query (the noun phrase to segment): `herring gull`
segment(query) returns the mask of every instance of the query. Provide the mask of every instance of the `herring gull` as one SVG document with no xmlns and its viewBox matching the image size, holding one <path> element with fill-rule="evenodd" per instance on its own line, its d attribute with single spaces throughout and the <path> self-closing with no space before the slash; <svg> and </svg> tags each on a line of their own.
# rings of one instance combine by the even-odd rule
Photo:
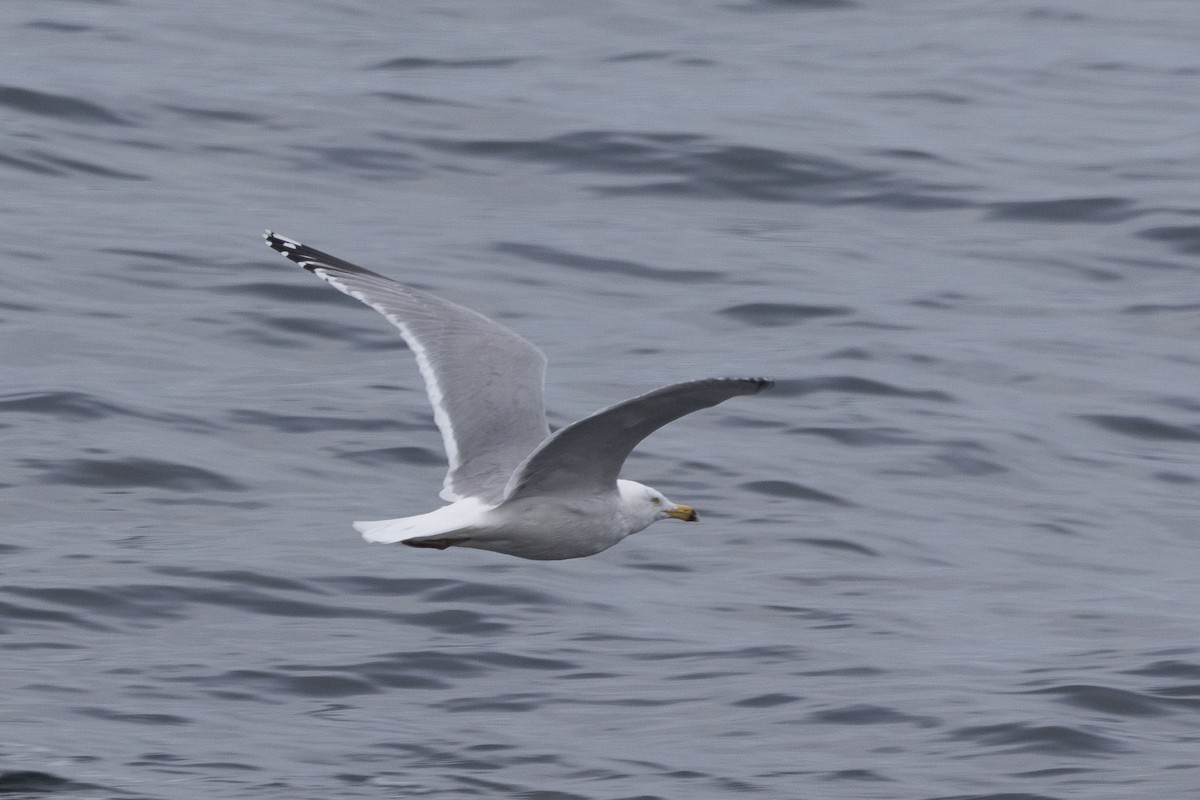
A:
<svg viewBox="0 0 1200 800">
<path fill-rule="evenodd" d="M 400 543 L 421 548 L 469 547 L 538 560 L 570 559 L 596 554 L 663 518 L 697 521 L 695 509 L 669 500 L 657 489 L 617 477 L 628 455 L 642 439 L 673 420 L 739 395 L 755 394 L 773 384 L 767 379 L 705 379 L 670 385 L 606 408 L 551 434 L 546 420 L 542 395 L 546 357 L 537 347 L 507 328 L 474 311 L 410 287 L 267 230 L 264 238 L 270 247 L 338 289 L 376 310 L 397 327 L 416 358 L 450 464 L 439 496 L 449 504 L 428 513 L 394 519 L 352 523 L 368 542 Z"/>
</svg>

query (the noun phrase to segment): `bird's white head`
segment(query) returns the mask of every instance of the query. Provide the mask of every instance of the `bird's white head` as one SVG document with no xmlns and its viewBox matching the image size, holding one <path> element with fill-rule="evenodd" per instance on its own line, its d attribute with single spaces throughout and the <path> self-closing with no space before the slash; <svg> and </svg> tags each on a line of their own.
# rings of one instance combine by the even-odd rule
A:
<svg viewBox="0 0 1200 800">
<path fill-rule="evenodd" d="M 619 495 L 623 511 L 631 528 L 630 533 L 635 533 L 662 519 L 673 518 L 691 522 L 698 521 L 698 515 L 692 507 L 674 503 L 666 498 L 662 493 L 653 488 L 634 481 L 621 479 L 617 481 Z"/>
</svg>

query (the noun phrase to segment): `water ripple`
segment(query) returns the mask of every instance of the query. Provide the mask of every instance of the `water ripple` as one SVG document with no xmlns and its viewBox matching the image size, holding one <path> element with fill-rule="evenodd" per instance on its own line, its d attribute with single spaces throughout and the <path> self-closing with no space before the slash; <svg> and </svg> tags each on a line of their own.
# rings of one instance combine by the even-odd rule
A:
<svg viewBox="0 0 1200 800">
<path fill-rule="evenodd" d="M 660 268 L 625 260 L 606 258 L 579 254 L 539 245 L 504 242 L 493 244 L 493 249 L 499 252 L 518 256 L 531 261 L 582 270 L 591 273 L 604 273 L 659 281 L 674 282 L 682 281 L 699 282 L 717 281 L 723 277 L 721 273 L 713 271 Z"/>
<path fill-rule="evenodd" d="M 1084 684 L 1071 684 L 1036 690 L 1031 693 L 1051 695 L 1066 704 L 1110 715 L 1131 717 L 1154 716 L 1170 713 L 1169 704 L 1151 696 L 1132 691 L 1105 686 Z"/>
<path fill-rule="evenodd" d="M 811 319 L 835 316 L 843 316 L 852 313 L 852 309 L 845 306 L 819 306 L 773 302 L 740 303 L 721 309 L 720 313 L 756 327 L 778 327 L 798 324 Z"/>
<path fill-rule="evenodd" d="M 370 69 L 385 70 L 457 69 L 492 69 L 508 67 L 519 63 L 522 59 L 514 58 L 501 58 L 445 59 L 422 57 L 398 57 L 375 65 Z"/>
<path fill-rule="evenodd" d="M 403 447 L 380 448 L 342 452 L 336 457 L 361 465 L 371 467 L 388 467 L 398 465 L 421 466 L 446 466 L 446 458 L 440 452 L 432 449 L 412 446 Z"/>
<path fill-rule="evenodd" d="M 227 412 L 228 418 L 235 423 L 265 428 L 283 433 L 309 433 L 327 431 L 356 431 L 363 432 L 417 430 L 424 430 L 426 425 L 407 425 L 397 420 L 380 418 L 284 414 L 252 409 L 232 409 Z"/>
<path fill-rule="evenodd" d="M 996 220 L 1050 223 L 1107 223 L 1124 221 L 1147 212 L 1135 210 L 1132 200 L 1110 197 L 1086 197 L 1051 200 L 992 203 L 990 217 Z"/>
<path fill-rule="evenodd" d="M 11 86 L 0 85 L 0 105 L 18 111 L 43 116 L 80 122 L 129 126 L 131 123 L 117 114 L 93 102 L 69 96 Z"/>
<path fill-rule="evenodd" d="M 168 425 L 175 428 L 195 432 L 211 432 L 220 428 L 202 417 L 170 413 L 145 411 L 115 404 L 102 399 L 96 395 L 83 392 L 62 390 L 25 392 L 0 396 L 0 414 L 33 414 L 50 416 L 65 422 L 88 422 L 103 419 L 122 417 L 151 421 Z"/>
<path fill-rule="evenodd" d="M 617 175 L 657 175 L 665 178 L 591 188 L 602 195 L 654 195 L 712 200 L 739 199 L 773 203 L 790 202 L 815 203 L 847 202 L 916 209 L 968 207 L 971 203 L 947 192 L 960 192 L 964 187 L 929 184 L 881 170 L 861 168 L 825 157 L 749 145 L 717 143 L 705 137 L 684 133 L 640 133 L 600 130 L 564 134 L 540 140 L 464 140 L 425 138 L 416 142 L 432 149 L 473 157 L 547 163 L 574 172 L 605 172 Z"/>
<path fill-rule="evenodd" d="M 106 627 L 98 624 L 89 619 L 65 612 L 26 606 L 0 601 L 0 625 L 6 626 L 2 629 L 7 631 L 7 624 L 16 621 L 21 621 L 41 625 L 65 625 L 82 629 L 98 630 L 106 630 Z M 14 588 L 0 589 L 9 593 L 17 593 Z"/>
<path fill-rule="evenodd" d="M 1105 414 L 1081 415 L 1080 418 L 1110 431 L 1142 439 L 1188 442 L 1200 441 L 1200 428 L 1172 424 L 1148 417 Z"/>
<path fill-rule="evenodd" d="M 877 396 L 891 396 L 943 402 L 952 402 L 956 399 L 947 393 L 936 390 L 923 390 L 907 389 L 871 379 L 854 376 L 844 375 L 794 379 L 777 380 L 772 394 L 784 397 L 798 397 L 820 392 L 836 392 Z"/>
<path fill-rule="evenodd" d="M 39 473 L 37 479 L 40 483 L 103 488 L 152 488 L 178 492 L 228 492 L 243 491 L 245 487 L 227 476 L 194 466 L 158 459 L 134 457 L 107 459 L 89 458 L 59 459 L 22 459 L 18 463 Z"/>
<path fill-rule="evenodd" d="M 889 708 L 866 704 L 856 704 L 814 712 L 810 716 L 811 721 L 818 723 L 844 725 L 909 724 L 924 728 L 930 728 L 939 726 L 939 721 L 934 717 L 906 714 Z"/>
<path fill-rule="evenodd" d="M 138 713 L 120 712 L 97 707 L 83 707 L 75 709 L 76 713 L 102 720 L 137 724 L 141 725 L 168 726 L 191 724 L 192 720 L 175 715 L 155 713 Z"/>
<path fill-rule="evenodd" d="M 767 496 L 822 502 L 850 508 L 853 504 L 842 498 L 789 481 L 781 480 L 763 480 L 741 483 L 739 488 Z"/>
<path fill-rule="evenodd" d="M 743 12 L 772 12 L 838 10 L 853 8 L 858 4 L 850 0 L 751 0 L 751 2 L 728 6 L 732 9 Z"/>
<path fill-rule="evenodd" d="M 410 152 L 390 148 L 339 146 L 306 146 L 296 147 L 295 168 L 303 173 L 324 170 L 339 174 L 352 173 L 365 180 L 374 181 L 391 181 L 419 176 L 418 161 Z"/>
<path fill-rule="evenodd" d="M 103 791 L 109 795 L 130 796 L 124 792 L 114 789 L 93 784 L 74 781 L 47 772 L 31 770 L 0 770 L 0 796 L 10 796 L 18 800 L 45 795 L 55 795 L 65 792 L 80 792 Z"/>
<path fill-rule="evenodd" d="M 1008 753 L 1034 753 L 1055 755 L 1061 757 L 1084 757 L 1123 752 L 1126 748 L 1114 739 L 1069 726 L 1059 725 L 1035 725 L 1018 722 L 998 725 L 967 727 L 953 731 L 953 737 L 960 740 L 973 740 L 982 747 L 999 749 Z"/>
<path fill-rule="evenodd" d="M 1138 232 L 1139 236 L 1148 240 L 1166 242 L 1172 245 L 1176 251 L 1189 255 L 1200 254 L 1200 226 L 1194 225 L 1186 225 L 1184 226 L 1165 226 L 1148 228 Z"/>
</svg>

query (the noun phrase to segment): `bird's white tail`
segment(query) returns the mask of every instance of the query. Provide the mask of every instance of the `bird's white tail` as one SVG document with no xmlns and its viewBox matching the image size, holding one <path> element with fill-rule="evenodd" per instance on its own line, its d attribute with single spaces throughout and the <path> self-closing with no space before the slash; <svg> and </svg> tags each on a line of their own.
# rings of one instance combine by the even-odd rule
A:
<svg viewBox="0 0 1200 800">
<path fill-rule="evenodd" d="M 490 507 L 472 498 L 468 498 L 424 514 L 387 520 L 357 521 L 352 524 L 367 542 L 394 543 L 417 538 L 452 534 L 476 527 L 480 523 L 482 514 Z"/>
</svg>

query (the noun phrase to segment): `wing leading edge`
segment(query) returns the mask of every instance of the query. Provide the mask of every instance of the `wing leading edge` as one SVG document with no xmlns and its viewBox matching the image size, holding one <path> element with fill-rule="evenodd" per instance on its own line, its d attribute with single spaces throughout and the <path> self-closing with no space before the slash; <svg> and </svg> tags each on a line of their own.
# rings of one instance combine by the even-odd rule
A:
<svg viewBox="0 0 1200 800">
<path fill-rule="evenodd" d="M 764 379 L 726 379 L 700 380 L 666 386 L 607 408 L 559 430 L 529 455 L 512 476 L 505 493 L 505 500 L 548 493 L 592 492 L 613 487 L 626 458 L 635 446 L 654 431 L 683 416 L 718 404 L 735 396 L 755 394 L 772 385 L 772 381 Z"/>
</svg>

